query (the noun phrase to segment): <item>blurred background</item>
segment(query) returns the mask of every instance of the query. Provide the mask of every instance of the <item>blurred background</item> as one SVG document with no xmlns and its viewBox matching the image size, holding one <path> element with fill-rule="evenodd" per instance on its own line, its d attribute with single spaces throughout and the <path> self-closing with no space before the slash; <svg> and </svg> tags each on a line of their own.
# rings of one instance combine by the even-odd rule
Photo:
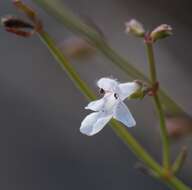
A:
<svg viewBox="0 0 192 190">
<path fill-rule="evenodd" d="M 90 190 L 145 189 L 152 190 L 169 189 L 157 181 L 139 172 L 134 166 L 139 162 L 128 148 L 118 139 L 108 125 L 103 131 L 91 138 L 83 135 L 79 132 L 80 122 L 89 112 L 83 109 L 87 102 L 83 96 L 74 86 L 45 47 L 35 35 L 27 40 L 6 32 L 0 27 L 0 133 L 0 188 L 6 190 L 53 190 L 73 190 L 77 189 Z M 192 114 L 192 106 L 191 102 L 192 92 L 191 84 L 192 78 L 191 72 L 192 48 L 191 40 L 192 28 L 191 16 L 192 4 L 191 0 L 163 0 L 159 1 L 147 0 L 63 0 L 63 3 L 77 15 L 92 20 L 103 33 L 111 45 L 134 65 L 147 74 L 147 65 L 144 47 L 142 41 L 125 34 L 124 23 L 130 19 L 135 18 L 143 23 L 146 29 L 150 29 L 162 23 L 170 24 L 174 30 L 173 36 L 156 44 L 155 49 L 159 79 L 163 88 L 182 106 L 187 113 Z M 146 98 L 142 101 L 131 101 L 127 103 L 137 121 L 137 126 L 130 131 L 139 141 L 160 162 L 161 144 L 157 123 L 153 106 L 149 98 Z M 71 63 L 78 71 L 84 80 L 97 92 L 96 83 L 97 79 L 104 76 L 112 76 L 123 82 L 127 81 L 125 74 L 97 52 L 93 52 L 83 58 L 70 57 Z M 55 38 L 59 45 L 63 47 L 63 42 L 75 37 L 74 35 L 33 3 L 29 0 L 27 2 L 35 8 L 44 22 L 46 30 Z M 187 184 L 192 185 L 192 164 L 191 135 L 187 137 L 172 143 L 173 156 L 174 160 L 182 145 L 187 145 L 190 152 L 180 176 Z M 0 16 L 14 14 L 22 17 L 24 16 L 16 11 L 10 0 L 0 0 Z"/>
</svg>

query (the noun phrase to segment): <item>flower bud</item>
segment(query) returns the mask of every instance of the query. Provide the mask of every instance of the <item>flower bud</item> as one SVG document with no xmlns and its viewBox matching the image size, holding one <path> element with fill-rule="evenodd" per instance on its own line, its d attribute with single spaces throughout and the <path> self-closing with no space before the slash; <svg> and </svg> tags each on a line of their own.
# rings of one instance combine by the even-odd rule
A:
<svg viewBox="0 0 192 190">
<path fill-rule="evenodd" d="M 33 29 L 34 27 L 34 26 L 27 22 L 15 17 L 10 15 L 11 16 L 6 16 L 1 18 L 1 23 L 2 23 L 4 27 L 13 28 L 26 28 Z"/>
<path fill-rule="evenodd" d="M 25 37 L 29 37 L 34 34 L 34 26 L 28 22 L 25 21 L 16 17 L 12 16 L 6 16 L 2 18 L 1 17 L 1 22 L 7 32 L 13 33 L 19 36 Z"/>
<path fill-rule="evenodd" d="M 145 94 L 146 90 L 145 85 L 142 81 L 136 80 L 134 81 L 135 83 L 136 88 L 135 86 L 135 92 L 131 94 L 128 98 L 131 99 L 140 99 L 144 98 L 144 97 L 146 93 Z"/>
<path fill-rule="evenodd" d="M 131 34 L 137 37 L 144 37 L 145 31 L 141 23 L 134 19 L 129 20 L 131 21 L 125 23 L 126 28 L 126 32 Z"/>
<path fill-rule="evenodd" d="M 150 34 L 150 36 L 153 42 L 155 42 L 157 40 L 165 38 L 171 35 L 172 35 L 172 28 L 171 26 L 166 24 L 163 24 L 159 26 L 153 30 Z"/>
</svg>

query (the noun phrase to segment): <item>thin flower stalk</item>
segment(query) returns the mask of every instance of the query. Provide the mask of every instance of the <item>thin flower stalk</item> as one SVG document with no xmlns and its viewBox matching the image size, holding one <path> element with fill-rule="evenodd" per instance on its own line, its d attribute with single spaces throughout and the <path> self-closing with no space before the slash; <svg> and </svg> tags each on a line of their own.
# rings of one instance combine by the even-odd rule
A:
<svg viewBox="0 0 192 190">
<path fill-rule="evenodd" d="M 159 119 L 160 123 L 161 134 L 162 138 L 163 150 L 163 164 L 165 169 L 169 170 L 170 164 L 170 146 L 168 134 L 166 127 L 165 118 L 162 107 L 161 102 L 159 98 L 158 91 L 157 92 L 153 97 L 155 105 Z M 157 78 L 155 63 L 153 48 L 153 44 L 149 41 L 149 43 L 146 39 L 145 43 L 147 52 L 148 61 L 149 65 L 149 71 L 150 75 L 151 83 L 152 86 L 158 83 Z"/>
<path fill-rule="evenodd" d="M 183 146 L 185 147 L 182 147 L 182 149 L 179 154 L 176 158 L 176 159 L 173 164 L 172 166 L 172 170 L 174 174 L 175 174 L 179 173 L 183 166 L 187 157 L 188 152 L 187 151 L 187 147 Z"/>
</svg>

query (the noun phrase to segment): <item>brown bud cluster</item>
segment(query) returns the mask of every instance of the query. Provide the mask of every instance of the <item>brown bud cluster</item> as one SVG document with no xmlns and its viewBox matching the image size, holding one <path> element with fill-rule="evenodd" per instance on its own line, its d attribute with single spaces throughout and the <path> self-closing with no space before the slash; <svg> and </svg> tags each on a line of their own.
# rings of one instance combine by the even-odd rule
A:
<svg viewBox="0 0 192 190">
<path fill-rule="evenodd" d="M 4 27 L 7 32 L 13 33 L 19 36 L 26 37 L 31 37 L 29 36 L 33 35 L 34 31 L 34 26 L 31 24 L 16 17 L 12 16 L 6 16 L 2 18 L 1 21 Z"/>
<path fill-rule="evenodd" d="M 20 0 L 12 0 L 13 4 L 15 5 L 17 9 L 23 12 L 28 18 L 31 22 L 31 23 L 19 18 L 18 18 L 14 16 L 6 16 L 1 19 L 1 22 L 7 32 L 13 33 L 19 36 L 25 37 L 29 37 L 33 35 L 33 34 L 37 32 L 41 32 L 43 28 L 42 24 L 37 15 L 35 11 L 25 4 Z"/>
</svg>

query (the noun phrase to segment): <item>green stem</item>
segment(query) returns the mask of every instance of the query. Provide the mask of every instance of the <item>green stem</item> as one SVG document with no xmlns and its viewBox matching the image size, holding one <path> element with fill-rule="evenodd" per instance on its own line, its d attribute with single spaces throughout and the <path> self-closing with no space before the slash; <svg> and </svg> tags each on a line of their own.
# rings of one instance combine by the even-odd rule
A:
<svg viewBox="0 0 192 190">
<path fill-rule="evenodd" d="M 164 171 L 158 163 L 147 153 L 131 134 L 120 124 L 113 120 L 112 120 L 111 124 L 113 129 L 120 138 L 126 143 L 139 159 L 143 161 L 153 172 L 156 176 L 162 179 L 168 185 L 176 190 L 190 190 L 190 188 L 188 187 L 181 181 L 174 176 L 169 179 L 167 179 L 161 178 L 163 176 L 164 172 Z M 80 90 L 89 100 L 93 100 L 95 99 L 95 95 L 94 94 L 85 83 L 81 80 L 79 76 L 72 66 L 70 64 L 63 54 L 57 47 L 53 39 L 46 32 L 42 31 L 39 35 L 40 38 L 48 48 L 51 53 L 56 59 L 59 63 L 62 68 L 63 68 L 74 83 Z"/>
<path fill-rule="evenodd" d="M 167 180 L 169 186 L 173 188 L 173 190 L 192 190 L 189 186 L 186 185 L 182 182 L 176 177 L 172 176 L 169 180 L 168 178 L 168 182 Z"/>
<path fill-rule="evenodd" d="M 173 163 L 172 170 L 174 174 L 177 174 L 181 170 L 184 163 L 186 159 L 187 155 L 187 148 L 184 146 L 177 157 L 176 158 L 175 162 Z"/>
<path fill-rule="evenodd" d="M 157 92 L 157 94 L 153 97 L 155 104 L 156 108 L 159 118 L 160 122 L 161 134 L 163 146 L 163 164 L 165 169 L 170 169 L 170 146 L 169 139 L 166 127 L 165 119 L 163 111 L 159 97 Z M 148 59 L 150 75 L 151 83 L 151 85 L 155 85 L 158 81 L 157 80 L 157 76 L 156 72 L 154 55 L 153 48 L 153 44 L 150 42 L 146 42 L 146 47 Z"/>
<path fill-rule="evenodd" d="M 156 105 L 156 109 L 159 116 L 161 132 L 163 147 L 163 162 L 164 168 L 169 170 L 170 168 L 170 144 L 168 134 L 166 127 L 165 119 L 161 104 L 161 103 L 157 94 L 155 97 L 154 95 L 154 101 Z"/>
<path fill-rule="evenodd" d="M 150 81 L 152 84 L 152 85 L 156 83 L 157 82 L 157 78 L 156 69 L 154 55 L 152 43 L 147 43 L 146 41 L 146 46 L 148 58 L 149 67 L 150 75 Z"/>
<path fill-rule="evenodd" d="M 92 44 L 106 57 L 110 60 L 117 66 L 125 72 L 128 76 L 133 78 L 134 79 L 140 79 L 148 81 L 150 80 L 141 72 L 132 65 L 125 59 L 121 56 L 113 49 L 109 46 L 104 38 L 93 28 L 83 22 L 71 12 L 63 6 L 65 5 L 58 0 L 32 0 L 35 2 L 39 5 L 43 7 L 48 13 L 50 13 L 55 16 L 56 19 L 62 23 L 69 29 L 74 32 L 83 36 L 86 40 Z M 163 101 L 166 111 L 179 114 L 179 113 L 184 112 L 180 106 L 173 100 L 162 90 L 160 90 L 159 93 L 160 96 Z"/>
</svg>

